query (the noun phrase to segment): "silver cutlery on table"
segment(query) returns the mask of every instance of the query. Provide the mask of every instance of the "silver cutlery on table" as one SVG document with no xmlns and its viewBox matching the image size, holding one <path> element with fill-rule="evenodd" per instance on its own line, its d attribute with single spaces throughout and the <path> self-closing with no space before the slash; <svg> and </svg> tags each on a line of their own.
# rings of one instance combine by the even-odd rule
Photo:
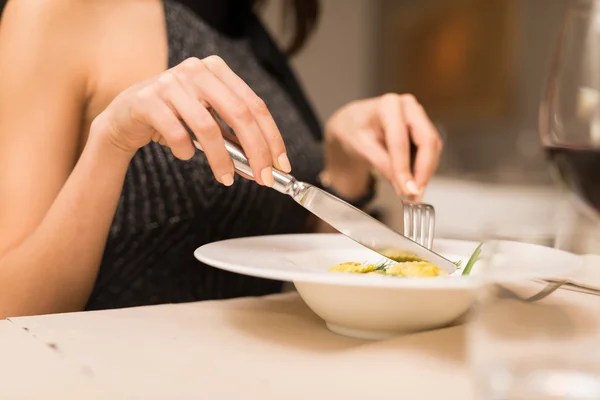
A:
<svg viewBox="0 0 600 400">
<path fill-rule="evenodd" d="M 380 254 L 387 249 L 397 249 L 411 252 L 424 259 L 450 272 L 456 270 L 456 265 L 449 260 L 431 250 L 433 238 L 433 206 L 412 204 L 406 207 L 404 211 L 410 224 L 405 224 L 404 232 L 409 234 L 404 236 L 388 227 L 381 222 L 349 204 L 325 191 L 308 183 L 298 181 L 292 176 L 277 170 L 273 169 L 274 184 L 273 189 L 290 196 L 299 204 L 346 236 L 360 244 Z M 242 148 L 228 139 L 225 139 L 227 149 L 232 159 L 236 171 L 253 178 L 252 170 Z M 202 147 L 196 140 L 192 139 L 195 147 L 202 151 Z"/>
<path fill-rule="evenodd" d="M 547 279 L 542 281 L 549 285 L 558 285 L 560 289 L 591 295 L 600 296 L 600 290 L 596 286 L 592 285 L 586 285 L 581 283 L 573 282 L 568 279 Z"/>
<path fill-rule="evenodd" d="M 544 288 L 535 294 L 526 296 L 522 296 L 511 290 L 499 284 L 496 285 L 496 288 L 503 297 L 512 299 L 527 303 L 531 303 L 543 300 L 558 290 L 565 290 L 596 296 L 600 296 L 600 290 L 592 287 L 579 285 L 571 282 L 567 279 L 554 279 L 542 280 L 541 279 L 532 281 L 544 285 Z"/>
</svg>

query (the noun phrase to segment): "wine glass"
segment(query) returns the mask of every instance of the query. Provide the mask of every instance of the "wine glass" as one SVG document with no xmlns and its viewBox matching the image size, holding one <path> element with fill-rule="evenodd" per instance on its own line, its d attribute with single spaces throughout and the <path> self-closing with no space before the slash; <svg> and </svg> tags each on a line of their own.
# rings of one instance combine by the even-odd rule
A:
<svg viewBox="0 0 600 400">
<path fill-rule="evenodd" d="M 600 243 L 598 228 L 600 220 L 600 0 L 575 0 L 567 11 L 562 22 L 560 34 L 546 84 L 546 89 L 540 110 L 539 129 L 541 140 L 554 176 L 566 190 L 569 203 L 576 212 L 578 233 L 583 238 L 595 237 L 593 242 Z M 595 249 L 583 246 L 580 252 L 600 252 L 597 244 Z"/>
</svg>

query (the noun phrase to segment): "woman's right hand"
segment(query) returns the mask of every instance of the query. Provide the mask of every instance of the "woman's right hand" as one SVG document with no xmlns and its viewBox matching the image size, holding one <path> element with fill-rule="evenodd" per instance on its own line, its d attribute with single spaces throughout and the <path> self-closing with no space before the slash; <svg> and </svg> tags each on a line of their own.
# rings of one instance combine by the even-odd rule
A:
<svg viewBox="0 0 600 400">
<path fill-rule="evenodd" d="M 153 141 L 169 146 L 175 156 L 186 161 L 196 153 L 190 137 L 181 120 L 189 127 L 202 147 L 217 180 L 228 187 L 233 183 L 234 173 L 233 163 L 226 149 L 220 125 L 212 116 L 210 109 L 214 109 L 219 115 L 234 131 L 250 162 L 255 179 L 260 185 L 273 186 L 272 166 L 289 173 L 291 169 L 282 137 L 266 105 L 239 76 L 234 73 L 219 56 L 211 56 L 204 59 L 190 58 L 150 80 L 133 86 L 120 93 L 113 101 L 93 122 L 90 135 L 103 135 L 111 143 L 131 155 L 143 146 Z"/>
</svg>

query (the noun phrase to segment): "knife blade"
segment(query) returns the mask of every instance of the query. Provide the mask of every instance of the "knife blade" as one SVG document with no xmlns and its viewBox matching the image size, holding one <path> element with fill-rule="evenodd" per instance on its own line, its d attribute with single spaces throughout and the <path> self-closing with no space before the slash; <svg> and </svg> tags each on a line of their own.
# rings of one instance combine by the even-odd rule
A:
<svg viewBox="0 0 600 400">
<path fill-rule="evenodd" d="M 446 258 L 408 238 L 392 229 L 381 222 L 344 201 L 321 189 L 308 183 L 299 181 L 292 176 L 273 168 L 274 184 L 272 188 L 284 194 L 291 196 L 297 203 L 347 237 L 387 258 L 383 253 L 387 249 L 397 249 L 405 251 L 409 251 L 449 272 L 455 271 L 457 266 Z M 240 146 L 225 138 L 225 146 L 232 159 L 235 171 L 253 178 L 253 173 L 248 160 L 243 150 Z M 202 146 L 193 138 L 192 140 L 196 148 L 203 151 Z"/>
</svg>

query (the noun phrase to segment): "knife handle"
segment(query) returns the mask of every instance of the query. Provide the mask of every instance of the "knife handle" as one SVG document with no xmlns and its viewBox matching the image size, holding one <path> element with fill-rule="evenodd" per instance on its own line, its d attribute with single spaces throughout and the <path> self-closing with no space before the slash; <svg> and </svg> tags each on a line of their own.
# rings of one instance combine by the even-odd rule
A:
<svg viewBox="0 0 600 400">
<path fill-rule="evenodd" d="M 228 139 L 224 137 L 225 146 L 233 162 L 234 168 L 237 172 L 248 176 L 254 179 L 254 175 L 250 166 L 249 161 L 241 147 Z M 290 194 L 290 192 L 297 180 L 293 176 L 284 173 L 274 168 L 273 169 L 274 184 L 272 188 L 284 194 Z M 197 140 L 192 139 L 194 145 L 199 151 L 205 152 Z"/>
</svg>

